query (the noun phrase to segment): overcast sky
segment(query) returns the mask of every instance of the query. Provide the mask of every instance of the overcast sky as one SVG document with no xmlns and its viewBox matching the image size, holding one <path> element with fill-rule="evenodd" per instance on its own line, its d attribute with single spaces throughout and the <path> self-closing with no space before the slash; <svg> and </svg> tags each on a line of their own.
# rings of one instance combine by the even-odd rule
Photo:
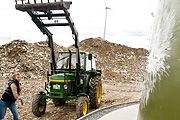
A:
<svg viewBox="0 0 180 120">
<path fill-rule="evenodd" d="M 157 4 L 158 4 L 158 0 L 72 0 L 72 4 L 69 11 L 77 29 L 79 34 L 80 41 L 89 38 L 103 37 L 104 32 L 105 14 L 105 7 L 107 6 L 113 10 L 108 10 L 107 17 L 106 37 L 105 39 L 111 42 L 129 46 L 135 48 L 149 48 L 149 43 L 151 36 L 151 31 L 154 18 L 151 13 L 154 13 L 154 17 L 155 16 Z M 1 0 L 0 7 L 0 17 L 1 15 L 0 24 L 1 27 L 0 32 L 0 45 L 7 43 L 12 40 L 19 39 L 25 40 L 29 42 L 33 42 L 44 41 L 47 39 L 46 35 L 43 35 L 33 22 L 30 17 L 26 12 L 22 12 L 15 9 L 15 0 Z M 54 41 L 59 44 L 67 47 L 75 43 L 72 38 L 71 31 L 69 27 L 55 27 L 49 29 L 53 34 Z"/>
</svg>

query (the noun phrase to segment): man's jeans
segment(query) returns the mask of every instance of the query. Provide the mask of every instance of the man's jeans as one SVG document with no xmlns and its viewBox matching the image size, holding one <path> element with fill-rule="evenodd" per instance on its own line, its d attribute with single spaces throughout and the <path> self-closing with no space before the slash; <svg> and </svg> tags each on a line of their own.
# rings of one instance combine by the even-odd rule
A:
<svg viewBox="0 0 180 120">
<path fill-rule="evenodd" d="M 17 110 L 16 105 L 15 103 L 11 103 L 0 100 L 0 120 L 4 118 L 7 108 L 8 107 L 11 111 L 13 115 L 14 120 L 18 120 L 18 114 Z"/>
</svg>

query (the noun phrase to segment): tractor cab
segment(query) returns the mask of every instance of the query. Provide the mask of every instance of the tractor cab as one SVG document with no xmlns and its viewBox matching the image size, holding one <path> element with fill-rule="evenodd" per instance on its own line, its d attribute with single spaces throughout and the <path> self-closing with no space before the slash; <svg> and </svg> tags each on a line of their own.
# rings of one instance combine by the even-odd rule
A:
<svg viewBox="0 0 180 120">
<path fill-rule="evenodd" d="M 56 66 L 57 64 L 56 68 L 59 70 L 63 70 L 71 72 L 75 71 L 76 67 L 76 53 L 75 51 L 71 52 L 67 51 L 60 51 L 57 59 Z M 85 52 L 80 52 L 80 63 L 81 73 L 84 73 L 85 75 L 86 71 L 96 70 L 96 60 L 94 55 L 93 57 L 92 54 L 89 54 Z M 92 58 L 90 59 L 89 55 L 90 56 L 92 56 Z"/>
</svg>

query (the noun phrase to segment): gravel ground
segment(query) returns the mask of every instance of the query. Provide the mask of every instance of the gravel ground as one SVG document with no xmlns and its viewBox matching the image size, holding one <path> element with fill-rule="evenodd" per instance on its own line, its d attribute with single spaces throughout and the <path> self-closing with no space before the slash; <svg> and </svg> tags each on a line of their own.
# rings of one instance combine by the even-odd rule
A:
<svg viewBox="0 0 180 120">
<path fill-rule="evenodd" d="M 23 80 L 21 81 L 23 89 L 22 91 L 22 95 L 21 95 L 24 101 L 24 105 L 17 105 L 19 115 L 19 119 L 22 120 L 50 120 L 48 119 L 55 120 L 59 119 L 64 120 L 73 120 L 77 119 L 76 114 L 76 102 L 75 100 L 67 101 L 65 102 L 68 103 L 63 106 L 61 106 L 55 107 L 52 101 L 48 99 L 47 102 L 46 114 L 41 117 L 37 117 L 33 115 L 31 105 L 33 97 L 36 93 L 35 91 L 44 91 L 44 82 L 43 80 L 39 81 L 35 80 Z M 103 108 L 109 106 L 127 102 L 137 101 L 140 99 L 142 82 L 134 81 L 119 83 L 114 80 L 115 81 L 109 80 L 103 80 L 103 85 L 102 102 L 100 108 Z M 7 80 L 0 80 L 0 85 L 1 83 L 0 90 L 0 98 L 4 91 L 7 86 Z M 11 113 L 9 109 L 8 109 L 6 113 L 5 119 L 11 119 L 13 118 Z M 95 111 L 97 109 L 90 109 L 89 112 Z"/>
</svg>

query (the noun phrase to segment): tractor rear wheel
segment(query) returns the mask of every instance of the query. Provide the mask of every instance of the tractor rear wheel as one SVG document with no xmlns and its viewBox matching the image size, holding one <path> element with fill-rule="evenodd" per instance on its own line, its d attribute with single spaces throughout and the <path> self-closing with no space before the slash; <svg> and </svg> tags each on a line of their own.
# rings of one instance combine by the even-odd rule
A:
<svg viewBox="0 0 180 120">
<path fill-rule="evenodd" d="M 76 110 L 77 116 L 78 118 L 82 116 L 87 114 L 89 109 L 89 101 L 87 97 L 85 96 L 81 96 L 80 98 L 79 96 L 76 106 Z"/>
<path fill-rule="evenodd" d="M 65 102 L 66 101 L 62 100 L 53 99 L 53 102 L 55 106 L 61 106 L 65 104 Z"/>
<path fill-rule="evenodd" d="M 34 96 L 36 97 L 33 98 L 32 105 L 32 110 L 33 114 L 40 117 L 40 116 L 44 115 L 46 108 L 46 99 L 44 99 L 44 104 L 45 102 L 44 106 L 42 103 L 43 95 L 42 94 L 38 94 Z"/>
<path fill-rule="evenodd" d="M 100 106 L 102 97 L 102 84 L 100 76 L 96 76 L 96 77 L 91 78 L 89 85 L 89 90 L 90 104 L 91 108 L 98 108 Z"/>
</svg>

